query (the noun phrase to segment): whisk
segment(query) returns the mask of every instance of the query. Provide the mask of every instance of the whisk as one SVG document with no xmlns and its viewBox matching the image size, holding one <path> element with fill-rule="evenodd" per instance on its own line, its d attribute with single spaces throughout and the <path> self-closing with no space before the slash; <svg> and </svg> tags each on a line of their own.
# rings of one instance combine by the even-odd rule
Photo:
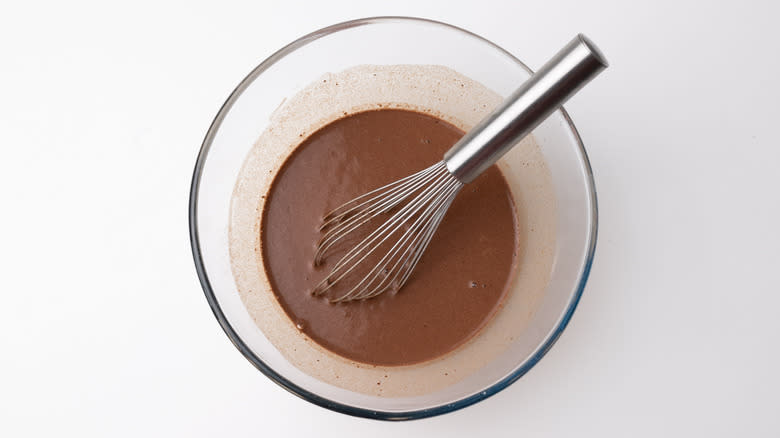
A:
<svg viewBox="0 0 780 438">
<path fill-rule="evenodd" d="M 467 133 L 443 155 L 443 160 L 421 171 L 374 190 L 347 202 L 326 215 L 320 229 L 322 233 L 315 256 L 314 265 L 320 265 L 328 253 L 349 237 L 361 232 L 368 235 L 344 254 L 330 272 L 313 290 L 312 294 L 321 295 L 348 279 L 352 282 L 331 301 L 336 302 L 367 299 L 391 290 L 398 290 L 407 282 L 451 204 L 461 188 L 487 169 L 582 87 L 609 65 L 596 46 L 585 35 L 579 34 L 515 91 L 494 111 Z M 367 226 L 375 225 L 381 215 L 390 216 L 376 228 L 365 230 Z M 384 254 L 376 252 L 381 248 L 387 248 Z"/>
</svg>

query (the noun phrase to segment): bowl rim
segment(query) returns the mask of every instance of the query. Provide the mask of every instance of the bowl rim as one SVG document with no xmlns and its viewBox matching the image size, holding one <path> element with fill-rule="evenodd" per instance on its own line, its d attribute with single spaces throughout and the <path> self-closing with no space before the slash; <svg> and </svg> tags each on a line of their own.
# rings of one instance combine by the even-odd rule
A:
<svg viewBox="0 0 780 438">
<path fill-rule="evenodd" d="M 589 159 L 581 138 L 569 115 L 563 107 L 558 108 L 575 139 L 582 158 L 587 189 L 592 207 L 591 226 L 588 235 L 587 252 L 575 293 L 564 312 L 560 321 L 548 337 L 518 369 L 489 387 L 475 394 L 444 405 L 410 411 L 398 412 L 371 410 L 340 403 L 311 392 L 297 385 L 277 372 L 257 357 L 238 335 L 226 318 L 218 302 L 207 275 L 200 248 L 197 211 L 200 183 L 206 159 L 217 131 L 226 115 L 245 89 L 266 70 L 289 53 L 311 42 L 335 32 L 366 25 L 399 22 L 422 23 L 459 31 L 481 41 L 504 54 L 532 75 L 532 70 L 512 54 L 494 43 L 472 32 L 450 24 L 425 18 L 401 16 L 377 16 L 346 21 L 322 28 L 301 37 L 280 49 L 264 60 L 242 79 L 223 104 L 209 127 L 201 146 L 194 168 L 188 205 L 190 242 L 197 274 L 208 303 L 222 329 L 241 354 L 270 379 L 289 392 L 321 407 L 352 416 L 374 419 L 395 421 L 420 419 L 440 415 L 458 410 L 490 397 L 508 387 L 535 366 L 557 341 L 569 322 L 580 300 L 592 266 L 598 233 L 598 207 L 593 174 Z"/>
</svg>

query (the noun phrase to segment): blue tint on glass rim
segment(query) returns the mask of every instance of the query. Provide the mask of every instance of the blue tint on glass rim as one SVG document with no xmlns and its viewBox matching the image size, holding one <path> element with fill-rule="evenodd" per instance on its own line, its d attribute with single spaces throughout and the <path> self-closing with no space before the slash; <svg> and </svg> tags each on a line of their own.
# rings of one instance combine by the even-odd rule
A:
<svg viewBox="0 0 780 438">
<path fill-rule="evenodd" d="M 259 370 L 286 390 L 312 403 L 337 412 L 359 417 L 394 421 L 418 419 L 440 415 L 460 409 L 485 399 L 506 388 L 530 370 L 549 350 L 560 336 L 571 318 L 582 295 L 592 265 L 597 237 L 598 219 L 597 201 L 592 171 L 583 143 L 567 112 L 563 108 L 559 109 L 576 139 L 586 173 L 586 184 L 592 206 L 591 226 L 586 256 L 577 288 L 558 325 L 532 356 L 527 359 L 524 364 L 508 376 L 484 390 L 454 402 L 430 408 L 404 412 L 393 412 L 370 410 L 342 404 L 320 396 L 298 386 L 267 365 L 251 351 L 231 326 L 220 307 L 209 281 L 201 255 L 198 233 L 197 201 L 203 167 L 216 132 L 219 128 L 224 117 L 249 84 L 263 72 L 287 54 L 315 40 L 337 31 L 370 24 L 413 21 L 436 25 L 460 31 L 484 42 L 506 55 L 531 74 L 532 70 L 504 49 L 481 37 L 463 29 L 444 23 L 420 18 L 388 16 L 359 19 L 332 25 L 309 34 L 280 49 L 260 64 L 241 81 L 222 106 L 206 134 L 195 165 L 191 186 L 189 208 L 189 220 L 190 238 L 196 270 L 207 300 L 220 325 L 237 349 Z"/>
</svg>

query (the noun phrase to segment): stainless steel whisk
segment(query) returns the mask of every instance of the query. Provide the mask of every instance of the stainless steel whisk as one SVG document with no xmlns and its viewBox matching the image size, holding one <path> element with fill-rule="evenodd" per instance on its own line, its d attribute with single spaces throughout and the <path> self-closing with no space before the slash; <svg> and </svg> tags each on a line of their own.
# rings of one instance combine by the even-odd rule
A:
<svg viewBox="0 0 780 438">
<path fill-rule="evenodd" d="M 582 87 L 607 67 L 608 63 L 597 47 L 585 35 L 579 34 L 505 100 L 500 106 L 466 134 L 444 154 L 443 160 L 430 167 L 351 200 L 326 215 L 320 230 L 324 233 L 318 244 L 314 265 L 321 264 L 328 252 L 339 242 L 376 218 L 397 208 L 388 219 L 372 231 L 338 261 L 328 276 L 315 287 L 313 294 L 321 295 L 346 278 L 360 273 L 361 265 L 382 246 L 391 246 L 374 266 L 362 266 L 369 271 L 343 294 L 330 301 L 337 302 L 372 298 L 388 290 L 398 290 L 406 283 L 458 192 L 494 163 Z M 394 242 L 390 239 L 399 234 Z"/>
</svg>

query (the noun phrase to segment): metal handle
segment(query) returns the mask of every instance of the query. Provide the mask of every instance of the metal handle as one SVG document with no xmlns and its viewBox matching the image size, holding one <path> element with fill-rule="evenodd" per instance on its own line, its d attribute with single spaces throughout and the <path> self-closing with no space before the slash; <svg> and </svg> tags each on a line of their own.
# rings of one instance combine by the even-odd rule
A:
<svg viewBox="0 0 780 438">
<path fill-rule="evenodd" d="M 500 106 L 473 128 L 444 155 L 444 160 L 449 171 L 464 184 L 469 183 L 495 162 L 587 83 L 607 67 L 608 63 L 598 48 L 585 35 L 579 34 L 506 99 Z"/>
</svg>

